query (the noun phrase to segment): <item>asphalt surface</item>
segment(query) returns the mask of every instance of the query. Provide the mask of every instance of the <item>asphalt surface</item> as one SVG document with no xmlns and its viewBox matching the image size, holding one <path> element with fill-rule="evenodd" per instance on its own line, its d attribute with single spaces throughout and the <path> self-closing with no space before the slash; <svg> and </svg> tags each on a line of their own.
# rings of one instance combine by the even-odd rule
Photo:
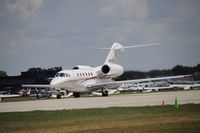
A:
<svg viewBox="0 0 200 133">
<path fill-rule="evenodd" d="M 134 106 L 147 106 L 162 105 L 164 101 L 165 106 L 167 104 L 174 104 L 175 100 L 175 98 L 177 98 L 180 104 L 195 103 L 200 103 L 200 90 L 191 90 L 189 91 L 185 91 L 163 92 L 147 93 L 137 94 L 115 95 L 114 95 L 106 97 L 90 97 L 74 98 L 60 99 L 40 100 L 30 101 L 16 102 L 0 103 L 0 112 L 19 112 L 24 111 L 45 110 L 63 110 L 76 109 L 97 108 L 117 107 Z"/>
</svg>

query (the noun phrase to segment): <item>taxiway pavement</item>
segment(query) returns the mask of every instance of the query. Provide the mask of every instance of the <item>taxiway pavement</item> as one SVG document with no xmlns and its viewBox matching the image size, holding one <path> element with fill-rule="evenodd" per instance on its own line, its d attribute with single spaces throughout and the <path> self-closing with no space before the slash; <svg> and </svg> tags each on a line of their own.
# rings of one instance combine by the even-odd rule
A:
<svg viewBox="0 0 200 133">
<path fill-rule="evenodd" d="M 39 100 L 32 101 L 14 102 L 0 103 L 0 112 L 18 112 L 25 111 L 44 110 L 63 110 L 76 109 L 97 108 L 117 107 L 134 106 L 147 106 L 162 105 L 164 100 L 164 104 L 174 104 L 175 98 L 177 98 L 178 99 L 180 104 L 195 103 L 200 103 L 200 90 L 192 90 L 188 91 L 184 91 L 164 92 L 147 93 L 137 94 L 132 94 L 116 95 L 105 97 L 91 97 L 73 98 L 61 99 Z"/>
</svg>

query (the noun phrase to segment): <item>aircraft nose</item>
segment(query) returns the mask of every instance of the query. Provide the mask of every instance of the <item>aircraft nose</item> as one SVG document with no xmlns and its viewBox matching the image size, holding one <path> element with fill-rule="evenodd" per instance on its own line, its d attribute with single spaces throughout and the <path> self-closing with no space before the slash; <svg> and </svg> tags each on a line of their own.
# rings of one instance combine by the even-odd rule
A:
<svg viewBox="0 0 200 133">
<path fill-rule="evenodd" d="M 50 87 L 53 88 L 57 88 L 62 87 L 64 82 L 65 82 L 65 80 L 60 78 L 56 78 L 52 79 L 52 81 L 50 83 Z"/>
<path fill-rule="evenodd" d="M 58 84 L 57 80 L 56 79 L 52 79 L 52 81 L 50 83 L 50 87 L 52 88 L 57 86 Z"/>
</svg>

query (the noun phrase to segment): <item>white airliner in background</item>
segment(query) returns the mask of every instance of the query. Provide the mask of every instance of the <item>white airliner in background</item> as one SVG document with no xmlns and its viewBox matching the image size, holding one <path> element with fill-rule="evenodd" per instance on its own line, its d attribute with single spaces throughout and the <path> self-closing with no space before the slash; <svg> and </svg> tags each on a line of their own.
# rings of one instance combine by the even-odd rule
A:
<svg viewBox="0 0 200 133">
<path fill-rule="evenodd" d="M 115 78 L 123 74 L 124 70 L 122 66 L 116 63 L 117 56 L 125 50 L 123 49 L 129 48 L 133 48 L 147 46 L 159 45 L 159 43 L 146 44 L 142 45 L 130 46 L 125 47 L 118 43 L 114 43 L 111 48 L 100 48 L 110 50 L 105 62 L 101 65 L 96 67 L 87 66 L 83 65 L 78 65 L 71 70 L 63 70 L 57 73 L 50 83 L 50 87 L 49 85 L 22 85 L 22 87 L 48 87 L 53 88 L 57 90 L 66 90 L 73 93 L 74 97 L 80 97 L 80 93 L 85 92 L 92 92 L 100 89 L 102 93 L 102 96 L 108 96 L 108 89 L 115 89 L 117 88 L 124 83 L 138 83 L 150 81 L 155 81 L 171 79 L 182 78 L 190 76 L 190 75 L 171 76 L 169 77 L 152 78 L 144 79 L 131 80 L 121 81 L 114 81 L 113 78 Z"/>
</svg>

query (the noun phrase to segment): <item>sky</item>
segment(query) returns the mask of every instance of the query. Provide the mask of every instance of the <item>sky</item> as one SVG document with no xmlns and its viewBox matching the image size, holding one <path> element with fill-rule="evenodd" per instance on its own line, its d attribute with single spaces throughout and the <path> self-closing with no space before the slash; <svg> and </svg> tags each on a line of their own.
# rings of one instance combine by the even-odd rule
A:
<svg viewBox="0 0 200 133">
<path fill-rule="evenodd" d="M 8 75 L 20 75 L 21 71 L 26 71 L 30 68 L 35 67 L 47 68 L 60 66 L 64 69 L 70 69 L 77 65 L 91 65 L 95 66 L 103 64 L 109 51 L 94 50 L 95 48 L 110 47 L 115 41 L 125 46 L 156 42 L 162 44 L 158 46 L 143 47 L 125 50 L 120 56 L 117 62 L 127 70 L 147 71 L 157 69 L 170 69 L 177 65 L 194 66 L 200 63 L 200 0 L 0 0 L 0 70 L 6 71 Z"/>
</svg>

